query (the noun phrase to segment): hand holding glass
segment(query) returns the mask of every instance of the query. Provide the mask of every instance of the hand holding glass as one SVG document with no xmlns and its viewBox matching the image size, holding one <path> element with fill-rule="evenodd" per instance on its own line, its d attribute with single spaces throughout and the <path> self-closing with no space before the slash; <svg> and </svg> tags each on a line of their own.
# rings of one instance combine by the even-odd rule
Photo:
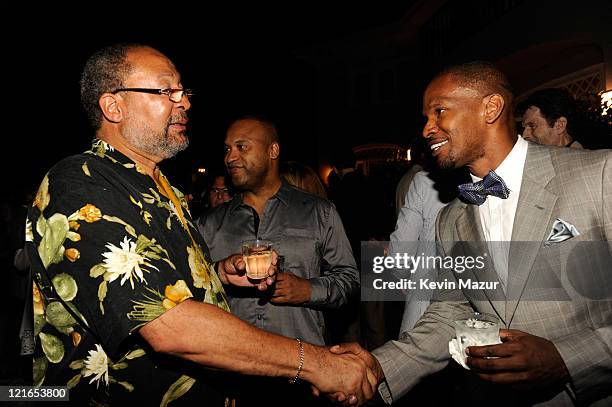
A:
<svg viewBox="0 0 612 407">
<path fill-rule="evenodd" d="M 268 270 L 272 261 L 272 242 L 256 239 L 243 242 L 241 248 L 243 259 L 246 265 L 246 274 L 248 278 L 255 280 L 260 280 L 268 277 Z"/>
<path fill-rule="evenodd" d="M 459 320 L 454 320 L 457 342 L 460 347 L 461 355 L 465 355 L 466 348 L 470 346 L 479 346 L 497 344 L 501 343 L 499 333 L 501 325 L 499 319 L 492 315 L 475 312 L 462 315 Z"/>
</svg>

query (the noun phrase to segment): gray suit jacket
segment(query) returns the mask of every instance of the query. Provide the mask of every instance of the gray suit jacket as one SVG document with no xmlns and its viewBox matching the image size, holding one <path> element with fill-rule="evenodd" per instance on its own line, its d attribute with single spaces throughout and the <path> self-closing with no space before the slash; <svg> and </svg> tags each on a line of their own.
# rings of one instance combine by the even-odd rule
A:
<svg viewBox="0 0 612 407">
<path fill-rule="evenodd" d="M 612 403 L 612 275 L 612 153 L 608 150 L 590 151 L 542 146 L 530 143 L 525 164 L 519 200 L 513 227 L 507 293 L 495 297 L 482 290 L 437 290 L 429 308 L 413 329 L 397 341 L 391 341 L 373 352 L 383 367 L 386 379 L 379 389 L 386 402 L 396 401 L 427 376 L 445 367 L 449 360 L 448 343 L 455 334 L 452 322 L 461 313 L 472 310 L 497 314 L 508 327 L 546 338 L 555 344 L 571 375 L 571 383 L 564 388 L 554 389 L 548 394 L 518 394 L 499 387 L 493 389 L 481 380 L 482 390 L 463 394 L 467 402 L 474 396 L 494 392 L 491 396 L 495 403 L 560 405 Z M 480 253 L 486 250 L 477 207 L 456 200 L 440 211 L 436 225 L 436 238 L 441 256 Z M 574 225 L 581 234 L 563 242 L 549 245 L 546 242 L 557 217 Z M 439 281 L 474 278 L 496 280 L 496 274 L 489 260 L 483 272 L 459 275 L 453 270 L 440 270 Z"/>
</svg>

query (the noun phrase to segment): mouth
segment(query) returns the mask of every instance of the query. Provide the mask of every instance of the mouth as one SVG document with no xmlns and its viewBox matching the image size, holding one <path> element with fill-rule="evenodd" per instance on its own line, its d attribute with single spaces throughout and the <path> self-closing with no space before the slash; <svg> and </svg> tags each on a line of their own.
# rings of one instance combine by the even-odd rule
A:
<svg viewBox="0 0 612 407">
<path fill-rule="evenodd" d="M 242 169 L 242 167 L 238 166 L 230 166 L 232 167 L 228 167 L 228 172 L 231 174 L 235 173 Z"/>
<path fill-rule="evenodd" d="M 448 143 L 448 140 L 443 140 L 443 141 L 432 144 L 430 144 L 430 148 L 432 152 L 436 152 L 438 150 L 444 145 Z"/>
<path fill-rule="evenodd" d="M 186 130 L 187 126 L 189 120 L 186 118 L 178 118 L 180 119 L 174 121 L 170 123 L 170 127 L 172 127 L 181 130 Z"/>
</svg>

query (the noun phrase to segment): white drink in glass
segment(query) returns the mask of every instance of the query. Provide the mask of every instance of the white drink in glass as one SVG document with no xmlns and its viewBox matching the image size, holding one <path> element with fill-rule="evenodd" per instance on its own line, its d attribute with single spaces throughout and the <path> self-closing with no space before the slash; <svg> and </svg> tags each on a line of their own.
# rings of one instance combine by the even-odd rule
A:
<svg viewBox="0 0 612 407">
<path fill-rule="evenodd" d="M 463 315 L 459 320 L 454 320 L 457 341 L 460 347 L 461 354 L 464 355 L 467 347 L 474 346 L 479 346 L 496 344 L 500 343 L 499 331 L 501 326 L 499 319 L 494 316 L 488 314 L 474 313 Z"/>
<path fill-rule="evenodd" d="M 246 264 L 246 276 L 252 279 L 259 280 L 266 278 L 268 275 L 268 270 L 271 264 L 272 258 L 272 245 L 270 242 L 259 240 L 253 240 L 242 243 L 242 251 L 243 259 Z"/>
</svg>

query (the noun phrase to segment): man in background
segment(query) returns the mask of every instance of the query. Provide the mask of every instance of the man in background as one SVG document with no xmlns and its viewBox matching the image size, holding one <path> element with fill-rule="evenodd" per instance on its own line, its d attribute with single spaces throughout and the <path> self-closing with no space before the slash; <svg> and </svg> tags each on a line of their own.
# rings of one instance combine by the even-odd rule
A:
<svg viewBox="0 0 612 407">
<path fill-rule="evenodd" d="M 219 206 L 199 219 L 199 229 L 206 241 L 213 259 L 221 259 L 240 251 L 241 243 L 256 238 L 271 241 L 281 260 L 281 269 L 271 292 L 262 293 L 252 288 L 234 288 L 228 287 L 227 291 L 232 312 L 246 322 L 265 330 L 290 337 L 296 337 L 317 345 L 325 345 L 325 323 L 322 310 L 337 309 L 359 294 L 359 277 L 351 249 L 338 213 L 330 202 L 292 186 L 281 179 L 279 170 L 280 146 L 278 134 L 273 123 L 260 117 L 248 116 L 235 121 L 228 128 L 225 140 L 225 162 L 233 184 L 240 192 L 234 195 L 233 199 Z M 301 403 L 308 405 L 315 403 L 307 389 L 297 397 L 294 390 L 285 383 L 262 381 L 244 388 L 242 403 L 282 405 L 290 398 L 292 404 Z M 258 393 L 264 387 L 271 387 L 275 391 Z"/>
<path fill-rule="evenodd" d="M 214 176 L 213 182 L 210 186 L 208 193 L 208 204 L 211 209 L 216 207 L 227 201 L 231 200 L 232 196 L 232 192 L 230 188 L 229 182 L 224 174 L 219 174 Z"/>
<path fill-rule="evenodd" d="M 523 138 L 539 144 L 582 149 L 583 147 L 576 139 L 576 126 L 577 122 L 575 100 L 569 92 L 560 88 L 547 88 L 535 92 L 517 106 L 517 111 L 522 116 Z"/>
</svg>

